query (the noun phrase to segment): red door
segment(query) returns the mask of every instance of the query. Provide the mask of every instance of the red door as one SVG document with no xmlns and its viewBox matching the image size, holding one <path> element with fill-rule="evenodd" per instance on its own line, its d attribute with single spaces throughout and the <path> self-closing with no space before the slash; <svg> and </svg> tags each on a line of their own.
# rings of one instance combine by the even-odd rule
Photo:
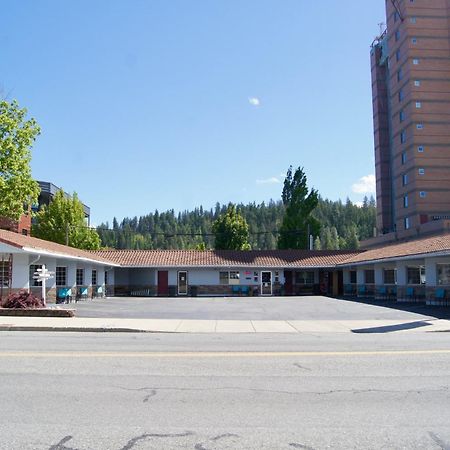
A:
<svg viewBox="0 0 450 450">
<path fill-rule="evenodd" d="M 291 271 L 284 271 L 285 283 L 285 295 L 293 295 L 293 272 Z"/>
<path fill-rule="evenodd" d="M 158 296 L 168 296 L 169 292 L 168 279 L 168 271 L 158 271 L 158 284 L 157 288 Z"/>
</svg>

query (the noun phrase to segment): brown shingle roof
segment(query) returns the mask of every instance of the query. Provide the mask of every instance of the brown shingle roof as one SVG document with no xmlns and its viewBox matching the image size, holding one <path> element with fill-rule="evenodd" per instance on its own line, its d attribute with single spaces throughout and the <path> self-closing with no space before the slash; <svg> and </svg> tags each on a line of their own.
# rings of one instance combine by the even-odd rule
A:
<svg viewBox="0 0 450 450">
<path fill-rule="evenodd" d="M 248 251 L 228 251 L 224 250 L 216 251 L 209 250 L 205 251 L 189 250 L 105 250 L 95 252 L 95 254 L 124 266 L 133 267 L 227 267 L 265 267 L 269 268 L 310 267 L 331 267 L 352 257 L 359 253 L 354 251 L 318 251 L 296 250 Z"/>
<path fill-rule="evenodd" d="M 450 234 L 446 234 L 444 235 L 436 236 L 424 238 L 417 240 L 399 243 L 365 251 L 364 253 L 357 254 L 341 264 L 347 265 L 388 259 L 415 256 L 419 256 L 433 253 L 446 252 L 450 252 Z"/>
<path fill-rule="evenodd" d="M 0 230 L 0 242 L 10 245 L 17 248 L 24 249 L 28 248 L 38 252 L 40 251 L 68 257 L 85 259 L 104 264 L 111 265 L 111 261 L 104 258 L 100 255 L 90 252 L 48 241 L 24 235 L 1 229 Z"/>
</svg>

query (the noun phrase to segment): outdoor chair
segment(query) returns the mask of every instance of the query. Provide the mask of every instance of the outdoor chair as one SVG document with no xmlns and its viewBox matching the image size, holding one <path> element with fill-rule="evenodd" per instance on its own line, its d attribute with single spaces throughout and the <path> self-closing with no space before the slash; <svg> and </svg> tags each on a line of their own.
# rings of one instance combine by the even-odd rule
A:
<svg viewBox="0 0 450 450">
<path fill-rule="evenodd" d="M 244 295 L 248 296 L 249 294 L 249 287 L 247 286 L 243 286 L 242 285 L 241 290 L 242 295 Z"/>
<path fill-rule="evenodd" d="M 406 299 L 409 300 L 415 300 L 415 291 L 413 287 L 407 287 L 406 292 Z"/>
<path fill-rule="evenodd" d="M 103 288 L 104 287 L 100 286 L 98 288 L 97 286 L 96 293 L 96 297 L 103 298 Z"/>
<path fill-rule="evenodd" d="M 444 288 L 437 288 L 435 291 L 435 296 L 434 294 L 435 300 L 443 301 L 446 300 L 446 292 Z"/>
<path fill-rule="evenodd" d="M 366 286 L 359 286 L 358 289 L 358 297 L 366 297 L 367 295 L 367 290 Z"/>
<path fill-rule="evenodd" d="M 232 286 L 232 291 L 233 295 L 240 295 L 241 291 L 240 286 Z"/>
<path fill-rule="evenodd" d="M 78 300 L 87 300 L 88 298 L 88 288 L 86 287 L 81 287 L 83 288 L 79 288 L 78 295 Z"/>
<path fill-rule="evenodd" d="M 377 293 L 377 297 L 378 297 L 384 300 L 387 300 L 388 295 L 387 292 L 387 288 L 385 286 L 381 286 L 380 288 L 379 286 Z"/>
<path fill-rule="evenodd" d="M 72 299 L 72 293 L 70 288 L 59 288 L 57 292 L 57 303 L 66 302 L 64 303 L 69 303 Z"/>
</svg>

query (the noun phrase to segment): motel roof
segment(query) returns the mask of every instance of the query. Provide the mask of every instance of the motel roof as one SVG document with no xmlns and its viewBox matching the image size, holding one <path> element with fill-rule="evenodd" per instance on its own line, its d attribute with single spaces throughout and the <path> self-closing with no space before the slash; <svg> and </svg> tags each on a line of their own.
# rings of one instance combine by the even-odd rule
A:
<svg viewBox="0 0 450 450">
<path fill-rule="evenodd" d="M 245 251 L 211 250 L 200 251 L 196 250 L 105 250 L 93 252 L 97 256 L 114 262 L 124 267 L 147 267 L 151 268 L 166 267 L 244 267 L 282 268 L 312 268 L 333 267 L 357 255 L 356 251 L 319 251 L 297 250 L 263 250 Z"/>
<path fill-rule="evenodd" d="M 392 244 L 378 248 L 368 250 L 355 255 L 347 260 L 338 264 L 339 266 L 355 265 L 359 265 L 367 263 L 384 262 L 402 259 L 412 259 L 427 256 L 450 256 L 450 234 L 443 234 L 445 235 L 434 236 L 400 243 Z"/>
<path fill-rule="evenodd" d="M 15 248 L 21 252 L 51 256 L 58 258 L 63 258 L 87 261 L 104 265 L 115 266 L 118 265 L 92 252 L 79 249 L 45 240 L 39 239 L 34 237 L 28 236 L 5 230 L 0 229 L 0 244 L 2 243 Z"/>
</svg>

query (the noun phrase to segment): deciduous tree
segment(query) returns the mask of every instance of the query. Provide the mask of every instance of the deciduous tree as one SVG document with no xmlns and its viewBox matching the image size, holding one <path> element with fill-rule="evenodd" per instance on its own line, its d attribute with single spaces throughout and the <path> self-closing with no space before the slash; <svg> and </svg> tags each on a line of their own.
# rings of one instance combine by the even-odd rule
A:
<svg viewBox="0 0 450 450">
<path fill-rule="evenodd" d="M 212 230 L 215 236 L 215 248 L 218 250 L 250 250 L 250 245 L 248 241 L 249 237 L 249 230 L 247 222 L 241 214 L 236 210 L 236 206 L 230 203 L 225 214 L 220 215 L 212 225 Z"/>
<path fill-rule="evenodd" d="M 53 199 L 48 206 L 44 206 L 36 215 L 36 223 L 33 227 L 32 231 L 34 236 L 44 239 L 82 249 L 95 250 L 100 248 L 100 239 L 97 231 L 88 227 L 85 218 L 83 205 L 75 193 L 70 197 L 66 196 L 61 189 L 55 195 Z"/>
<path fill-rule="evenodd" d="M 34 119 L 26 119 L 27 109 L 21 109 L 16 101 L 9 102 L 1 99 L 0 104 L 0 215 L 17 221 L 26 209 L 38 200 L 39 186 L 32 178 L 30 165 L 31 157 L 31 147 L 36 138 L 40 133 L 40 128 Z"/>
</svg>

